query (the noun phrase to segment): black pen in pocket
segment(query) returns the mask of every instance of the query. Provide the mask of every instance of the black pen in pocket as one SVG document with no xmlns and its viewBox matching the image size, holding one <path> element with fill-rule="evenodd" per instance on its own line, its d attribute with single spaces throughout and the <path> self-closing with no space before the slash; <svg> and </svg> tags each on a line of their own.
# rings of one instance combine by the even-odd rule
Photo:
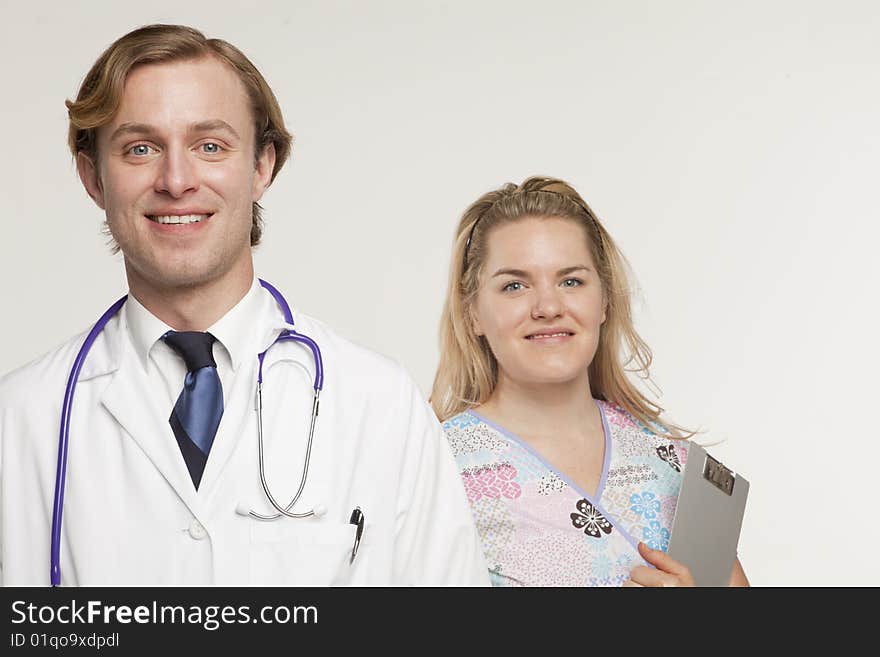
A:
<svg viewBox="0 0 880 657">
<path fill-rule="evenodd" d="M 355 507 L 352 512 L 350 518 L 350 524 L 356 525 L 356 532 L 350 558 L 350 564 L 352 564 L 357 553 L 361 539 L 364 527 L 364 515 L 360 508 L 361 507 Z"/>
</svg>

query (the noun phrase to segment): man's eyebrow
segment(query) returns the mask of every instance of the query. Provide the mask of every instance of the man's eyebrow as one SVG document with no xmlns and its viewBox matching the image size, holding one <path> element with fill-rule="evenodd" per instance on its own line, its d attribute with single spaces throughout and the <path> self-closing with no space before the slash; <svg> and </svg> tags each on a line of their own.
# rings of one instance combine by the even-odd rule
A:
<svg viewBox="0 0 880 657">
<path fill-rule="evenodd" d="M 154 133 L 154 128 L 148 124 L 129 122 L 121 124 L 110 136 L 110 140 L 112 141 L 123 135 L 148 135 Z"/>
<path fill-rule="evenodd" d="M 112 141 L 122 136 L 147 136 L 153 134 L 157 129 L 149 124 L 132 122 L 127 122 L 120 125 L 111 135 L 110 140 Z M 192 123 L 189 127 L 189 132 L 208 132 L 220 130 L 227 132 L 237 139 L 241 139 L 238 133 L 225 121 L 218 119 Z"/>
<path fill-rule="evenodd" d="M 190 132 L 207 132 L 219 130 L 227 131 L 228 132 L 237 139 L 241 139 L 237 132 L 233 129 L 231 125 L 224 121 L 219 119 L 215 119 L 196 123 L 190 126 Z"/>
</svg>

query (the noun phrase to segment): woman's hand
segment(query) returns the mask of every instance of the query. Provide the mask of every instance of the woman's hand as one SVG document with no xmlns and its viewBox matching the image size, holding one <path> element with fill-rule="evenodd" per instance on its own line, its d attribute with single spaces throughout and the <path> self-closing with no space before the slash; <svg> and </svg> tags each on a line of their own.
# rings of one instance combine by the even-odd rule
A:
<svg viewBox="0 0 880 657">
<path fill-rule="evenodd" d="M 695 586 L 694 580 L 688 568 L 683 564 L 671 558 L 663 551 L 651 549 L 641 541 L 638 546 L 638 550 L 643 559 L 656 568 L 651 568 L 647 566 L 636 566 L 631 570 L 630 577 L 622 586 L 626 587 L 691 587 Z"/>
</svg>

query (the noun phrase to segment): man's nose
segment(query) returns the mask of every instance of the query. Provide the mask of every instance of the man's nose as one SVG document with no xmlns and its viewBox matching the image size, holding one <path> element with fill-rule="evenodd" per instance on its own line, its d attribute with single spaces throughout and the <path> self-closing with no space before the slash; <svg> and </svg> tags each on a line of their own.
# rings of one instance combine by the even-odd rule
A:
<svg viewBox="0 0 880 657">
<path fill-rule="evenodd" d="M 188 149 L 170 147 L 164 152 L 157 174 L 154 187 L 157 192 L 165 193 L 175 198 L 179 198 L 192 191 L 196 190 L 199 184 L 196 163 L 193 159 Z"/>
</svg>

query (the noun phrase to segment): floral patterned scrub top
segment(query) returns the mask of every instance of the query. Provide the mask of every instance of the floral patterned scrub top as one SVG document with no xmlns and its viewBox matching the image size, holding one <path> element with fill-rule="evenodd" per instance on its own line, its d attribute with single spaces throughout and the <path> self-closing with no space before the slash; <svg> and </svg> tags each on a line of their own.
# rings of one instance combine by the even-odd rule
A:
<svg viewBox="0 0 880 657">
<path fill-rule="evenodd" d="M 681 472 L 687 457 L 686 442 L 661 438 L 615 404 L 597 400 L 605 432 L 605 462 L 595 496 L 590 497 L 538 455 L 526 442 L 473 411 L 466 411 L 443 423 L 460 471 L 480 536 L 494 586 L 619 586 L 628 579 L 631 568 L 645 563 L 636 549 L 640 540 L 653 549 L 667 550 L 681 479 Z"/>
</svg>

